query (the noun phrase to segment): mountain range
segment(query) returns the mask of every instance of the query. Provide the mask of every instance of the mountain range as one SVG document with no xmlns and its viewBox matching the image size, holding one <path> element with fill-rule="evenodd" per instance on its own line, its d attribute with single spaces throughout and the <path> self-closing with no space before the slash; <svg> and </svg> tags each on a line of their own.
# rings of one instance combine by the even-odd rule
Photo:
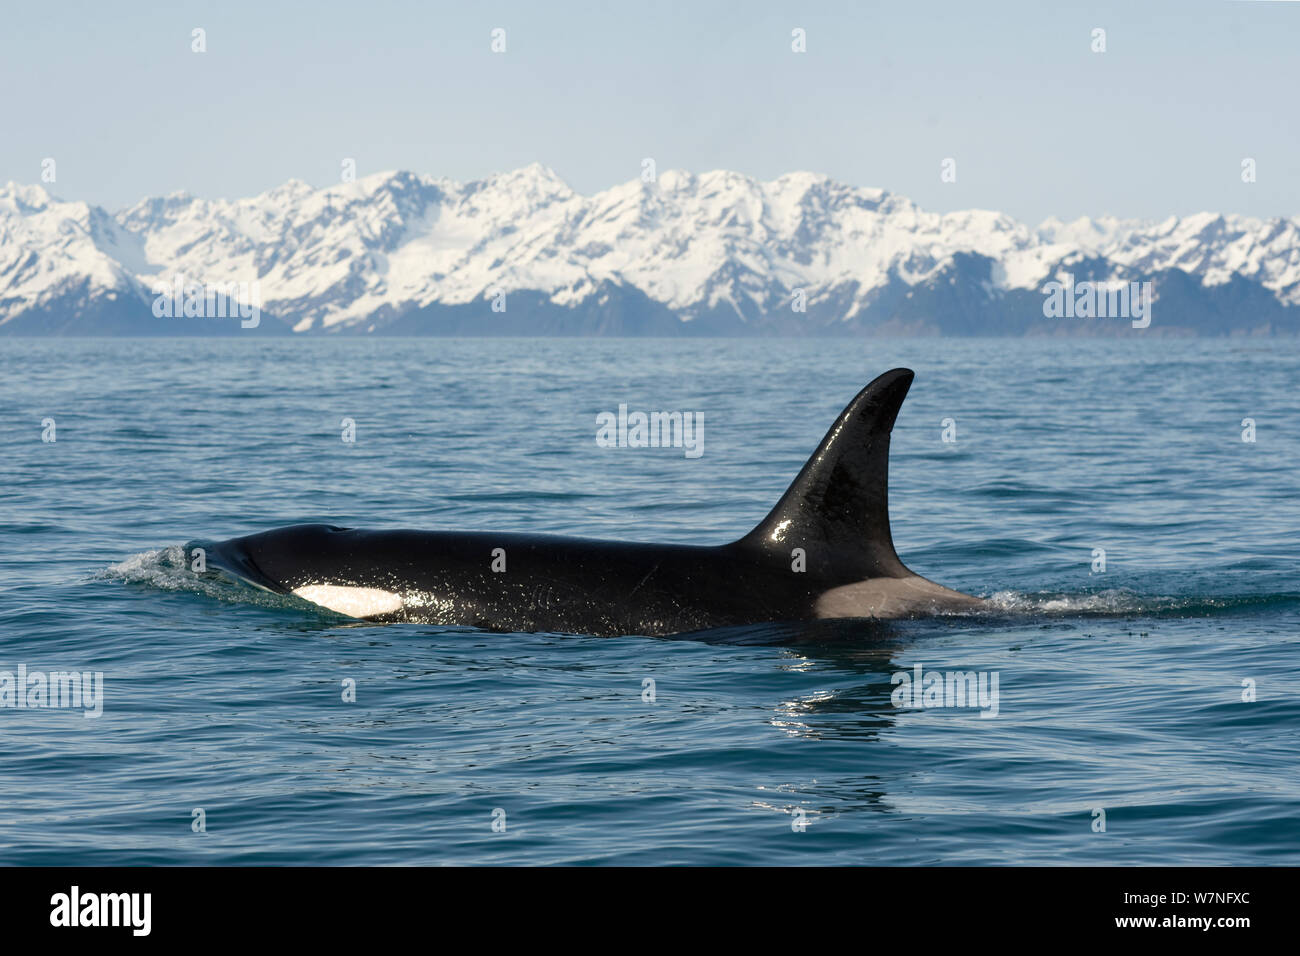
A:
<svg viewBox="0 0 1300 956">
<path fill-rule="evenodd" d="M 52 195 L 44 186 L 9 184 L 0 190 L 0 333 L 43 335 L 185 334 L 722 335 L 750 334 L 1145 335 L 1295 334 L 1300 331 L 1300 218 L 1263 219 L 1206 213 L 1154 222 L 1108 217 L 1045 221 L 1034 228 L 992 211 L 926 212 L 905 197 L 800 171 L 766 183 L 734 172 L 664 172 L 584 197 L 537 164 L 465 184 L 398 170 L 318 189 L 294 180 L 250 199 L 208 200 L 182 193 L 147 199 L 118 212 Z M 1123 318 L 1047 317 L 1044 288 L 1049 283 L 1151 283 L 1151 325 L 1139 329 Z M 191 287 L 241 289 L 260 307 L 254 329 L 236 319 L 185 315 L 163 290 Z"/>
</svg>

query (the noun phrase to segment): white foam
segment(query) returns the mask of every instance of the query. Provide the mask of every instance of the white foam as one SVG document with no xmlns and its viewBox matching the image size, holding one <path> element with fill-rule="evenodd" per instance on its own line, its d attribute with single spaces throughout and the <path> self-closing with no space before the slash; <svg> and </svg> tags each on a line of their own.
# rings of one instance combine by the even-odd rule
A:
<svg viewBox="0 0 1300 956">
<path fill-rule="evenodd" d="M 108 579 L 147 585 L 169 590 L 202 590 L 203 579 L 190 571 L 185 552 L 182 546 L 175 545 L 132 555 L 117 563 L 108 566 L 101 574 Z"/>
<path fill-rule="evenodd" d="M 989 603 L 1000 610 L 1035 613 L 1137 613 L 1147 606 L 1137 594 L 1126 589 L 1109 589 L 1095 593 L 1074 595 L 1030 594 L 1008 590 L 996 592 L 988 599 Z"/>
</svg>

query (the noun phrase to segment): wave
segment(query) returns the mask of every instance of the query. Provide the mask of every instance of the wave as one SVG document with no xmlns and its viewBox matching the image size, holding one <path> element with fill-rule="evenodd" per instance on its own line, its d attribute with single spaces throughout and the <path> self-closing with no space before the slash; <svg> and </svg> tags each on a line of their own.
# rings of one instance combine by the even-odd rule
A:
<svg viewBox="0 0 1300 956">
<path fill-rule="evenodd" d="M 1189 595 L 1175 596 L 1146 595 L 1129 588 L 1118 588 L 1080 594 L 1053 592 L 1023 592 L 1005 590 L 994 593 L 986 599 L 995 611 L 1019 615 L 1082 616 L 1176 616 L 1201 617 L 1236 611 L 1270 609 L 1300 603 L 1300 593 L 1246 594 L 1222 596 Z"/>
<path fill-rule="evenodd" d="M 200 574 L 190 570 L 185 547 L 179 544 L 136 554 L 109 566 L 94 576 L 98 579 L 155 588 L 161 590 L 194 593 L 229 602 L 270 607 L 292 608 L 296 610 L 325 610 L 295 597 L 263 590 L 212 568 Z"/>
</svg>

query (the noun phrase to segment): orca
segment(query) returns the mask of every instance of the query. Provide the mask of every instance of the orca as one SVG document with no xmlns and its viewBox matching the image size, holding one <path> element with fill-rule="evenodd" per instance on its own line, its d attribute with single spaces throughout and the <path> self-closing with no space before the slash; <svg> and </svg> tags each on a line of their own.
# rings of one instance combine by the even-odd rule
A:
<svg viewBox="0 0 1300 956">
<path fill-rule="evenodd" d="M 922 578 L 905 567 L 894 550 L 888 515 L 888 458 L 891 430 L 915 373 L 899 367 L 877 377 L 848 404 L 775 507 L 755 528 L 734 542 L 715 546 L 653 544 L 513 533 L 360 530 L 320 524 L 294 526 L 219 542 L 207 550 L 208 573 L 223 572 L 270 591 L 294 595 L 344 615 L 374 622 L 408 621 L 493 631 L 662 636 L 757 624 L 851 618 L 895 619 L 977 609 L 986 602 Z"/>
</svg>

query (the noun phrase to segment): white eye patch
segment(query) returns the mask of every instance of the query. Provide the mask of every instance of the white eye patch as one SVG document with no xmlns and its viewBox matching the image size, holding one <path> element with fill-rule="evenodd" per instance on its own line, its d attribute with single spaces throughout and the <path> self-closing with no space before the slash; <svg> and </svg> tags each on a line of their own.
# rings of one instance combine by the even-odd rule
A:
<svg viewBox="0 0 1300 956">
<path fill-rule="evenodd" d="M 399 595 L 382 589 L 331 585 L 308 585 L 293 590 L 294 595 L 338 613 L 357 618 L 363 618 L 400 611 L 403 607 L 403 598 Z"/>
</svg>

